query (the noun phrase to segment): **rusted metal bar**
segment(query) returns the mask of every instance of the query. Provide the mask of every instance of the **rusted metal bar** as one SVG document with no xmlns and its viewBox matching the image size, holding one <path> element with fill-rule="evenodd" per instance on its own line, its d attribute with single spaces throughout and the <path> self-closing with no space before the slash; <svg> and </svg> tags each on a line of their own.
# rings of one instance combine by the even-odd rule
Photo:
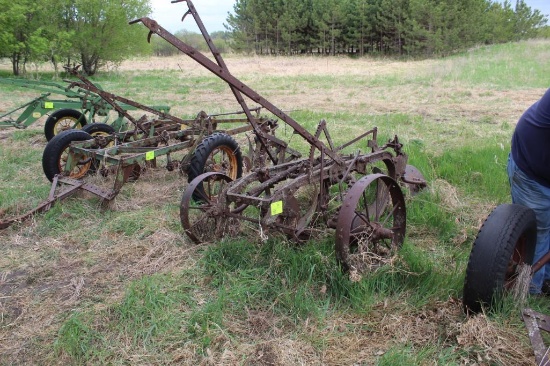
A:
<svg viewBox="0 0 550 366">
<path fill-rule="evenodd" d="M 183 17 L 182 22 L 188 14 L 192 15 L 208 46 L 218 65 L 227 72 L 229 72 L 226 64 L 217 48 L 208 33 L 192 1 L 184 0 L 176 0 L 171 2 L 176 3 L 186 1 L 188 8 L 188 10 Z M 244 99 L 238 89 L 231 85 L 229 86 L 236 99 L 241 106 L 248 119 L 251 123 L 253 128 L 256 130 L 257 126 L 254 125 L 251 112 Z M 256 132 L 262 143 L 272 158 L 271 154 L 267 148 L 266 138 L 258 130 Z"/>
<path fill-rule="evenodd" d="M 147 135 L 147 132 L 138 121 L 134 119 L 131 115 L 118 105 L 115 101 L 117 100 L 152 113 L 160 115 L 164 118 L 174 117 L 132 101 L 127 99 L 102 90 L 96 87 L 93 83 L 78 72 L 79 65 L 73 68 L 65 68 L 70 74 L 79 78 L 83 83 L 72 83 L 70 87 L 78 86 L 79 87 L 90 91 L 99 95 L 104 100 L 113 107 L 113 109 L 121 115 L 124 115 L 127 119 L 133 123 L 136 129 L 139 129 Z M 173 121 L 181 123 L 179 119 Z"/>
<path fill-rule="evenodd" d="M 60 176 L 56 176 L 53 181 L 48 199 L 39 204 L 38 206 L 22 215 L 6 220 L 0 220 L 0 229 L 4 229 L 15 223 L 24 222 L 35 214 L 48 211 L 55 203 L 71 196 L 81 189 L 85 190 L 108 200 L 112 199 L 114 196 L 111 191 L 107 191 L 95 186 L 82 181 Z M 61 184 L 65 184 L 65 188 L 55 195 L 55 191 Z"/>
<path fill-rule="evenodd" d="M 524 309 L 522 314 L 524 322 L 528 331 L 528 334 L 534 351 L 536 363 L 539 366 L 550 366 L 550 362 L 549 347 L 546 346 L 540 331 L 543 330 L 550 333 L 550 317 L 546 315 L 538 313 L 528 308 Z"/>
<path fill-rule="evenodd" d="M 292 128 L 310 144 L 320 151 L 325 148 L 326 155 L 339 164 L 343 164 L 341 157 L 335 152 L 325 146 L 325 144 L 306 130 L 300 124 L 238 79 L 231 75 L 227 69 L 216 64 L 197 50 L 182 41 L 167 31 L 154 20 L 146 17 L 132 21 L 130 24 L 141 22 L 153 33 L 158 35 L 203 66 L 221 79 L 225 81 L 230 87 L 234 88 L 272 113 Z M 255 132 L 264 138 L 273 138 L 261 133 L 258 128 L 253 127 Z M 188 4 L 193 3 L 189 0 L 185 0 Z"/>
<path fill-rule="evenodd" d="M 543 266 L 549 262 L 550 262 L 550 252 L 548 252 L 532 266 L 531 273 L 533 274 L 540 270 Z"/>
</svg>

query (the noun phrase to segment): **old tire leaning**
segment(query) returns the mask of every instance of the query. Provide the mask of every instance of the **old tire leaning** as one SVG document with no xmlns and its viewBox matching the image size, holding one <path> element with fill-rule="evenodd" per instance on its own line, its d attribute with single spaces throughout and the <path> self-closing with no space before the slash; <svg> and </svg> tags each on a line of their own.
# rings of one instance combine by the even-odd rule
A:
<svg viewBox="0 0 550 366">
<path fill-rule="evenodd" d="M 224 133 L 215 133 L 206 137 L 196 148 L 190 162 L 189 168 L 187 173 L 189 182 L 193 181 L 193 179 L 204 173 L 211 172 L 218 172 L 226 175 L 233 180 L 242 177 L 243 163 L 242 155 L 238 143 L 230 136 Z M 204 187 L 201 185 L 196 188 L 197 193 L 204 193 Z M 192 194 L 195 200 L 200 201 L 202 195 L 198 194 Z"/>
<path fill-rule="evenodd" d="M 479 313 L 484 306 L 489 308 L 498 297 L 507 289 L 512 287 L 517 274 L 518 266 L 524 264 L 532 265 L 535 249 L 537 232 L 536 219 L 534 211 L 524 206 L 515 204 L 504 204 L 495 208 L 487 218 L 479 231 L 471 251 L 467 267 L 463 292 L 463 308 L 466 313 Z"/>
<path fill-rule="evenodd" d="M 49 141 L 55 136 L 61 132 L 66 130 L 75 128 L 79 129 L 88 123 L 87 122 L 85 116 L 80 112 L 76 110 L 72 109 L 61 109 L 52 113 L 47 119 L 44 127 L 44 131 L 47 141 Z"/>
<path fill-rule="evenodd" d="M 92 139 L 92 135 L 80 130 L 68 130 L 60 133 L 55 136 L 49 141 L 44 150 L 42 158 L 42 162 L 43 170 L 48 180 L 53 181 L 55 175 L 59 174 L 64 170 L 63 157 L 72 142 L 77 141 L 84 141 Z M 92 165 L 92 161 L 84 161 L 78 164 L 82 169 L 76 174 L 69 175 L 69 177 L 77 179 L 85 175 L 90 169 Z"/>
</svg>

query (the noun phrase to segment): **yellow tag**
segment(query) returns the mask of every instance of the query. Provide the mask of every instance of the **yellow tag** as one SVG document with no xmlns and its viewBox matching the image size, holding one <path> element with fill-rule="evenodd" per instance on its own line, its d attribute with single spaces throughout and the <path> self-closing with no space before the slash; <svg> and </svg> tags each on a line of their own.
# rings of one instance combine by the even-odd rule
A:
<svg viewBox="0 0 550 366">
<path fill-rule="evenodd" d="M 52 102 L 45 102 L 44 104 L 44 108 L 47 109 L 54 109 L 54 103 Z"/>
<path fill-rule="evenodd" d="M 32 114 L 33 118 L 40 118 L 42 116 L 41 113 L 37 112 L 35 112 Z"/>
<path fill-rule="evenodd" d="M 274 216 L 278 215 L 282 213 L 283 213 L 283 201 L 278 201 L 271 204 L 271 215 Z"/>
<path fill-rule="evenodd" d="M 146 153 L 146 157 L 145 155 L 147 161 L 155 159 L 155 151 L 150 151 Z"/>
</svg>

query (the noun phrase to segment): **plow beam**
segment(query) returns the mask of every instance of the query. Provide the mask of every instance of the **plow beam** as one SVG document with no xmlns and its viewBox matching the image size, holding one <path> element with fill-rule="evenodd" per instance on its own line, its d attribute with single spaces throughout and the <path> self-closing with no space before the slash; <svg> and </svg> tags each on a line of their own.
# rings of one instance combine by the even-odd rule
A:
<svg viewBox="0 0 550 366">
<path fill-rule="evenodd" d="M 326 155 L 339 164 L 343 164 L 342 158 L 334 151 L 329 148 L 321 141 L 302 127 L 299 123 L 231 74 L 225 65 L 219 65 L 209 59 L 196 49 L 183 42 L 161 26 L 155 20 L 145 17 L 130 22 L 130 24 L 141 22 L 153 33 L 158 35 L 214 74 L 227 83 L 233 91 L 238 91 L 257 103 L 276 116 L 292 128 L 310 144 L 320 151 L 324 150 Z M 259 133 L 259 137 L 263 139 L 267 138 L 263 134 Z M 256 133 L 258 134 L 258 126 L 253 126 Z M 192 6 L 191 1 L 187 0 L 188 5 Z"/>
<path fill-rule="evenodd" d="M 48 199 L 39 204 L 38 206 L 22 215 L 9 219 L 0 220 L 0 230 L 5 229 L 15 223 L 20 223 L 30 218 L 34 215 L 38 213 L 46 212 L 52 208 L 55 203 L 71 196 L 79 190 L 84 190 L 110 201 L 116 196 L 116 193 L 98 187 L 91 184 L 88 184 L 80 180 L 77 180 L 57 175 L 53 180 Z M 57 193 L 55 193 L 60 184 L 64 184 L 65 186 L 62 190 Z"/>
</svg>

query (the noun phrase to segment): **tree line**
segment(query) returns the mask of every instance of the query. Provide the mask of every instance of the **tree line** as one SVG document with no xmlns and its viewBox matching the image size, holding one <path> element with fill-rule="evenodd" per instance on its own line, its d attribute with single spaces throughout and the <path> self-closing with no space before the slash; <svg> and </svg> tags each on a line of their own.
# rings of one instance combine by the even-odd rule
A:
<svg viewBox="0 0 550 366">
<path fill-rule="evenodd" d="M 190 46 L 202 52 L 209 52 L 208 46 L 201 34 L 183 29 L 174 33 L 175 36 Z M 152 52 L 154 56 L 174 56 L 182 53 L 178 49 L 160 37 L 154 37 L 151 39 L 152 47 Z M 209 33 L 210 37 L 216 47 L 221 53 L 230 52 L 231 33 L 224 31 L 216 31 Z"/>
<path fill-rule="evenodd" d="M 478 44 L 500 43 L 534 37 L 538 33 L 550 37 L 550 27 L 542 27 L 548 20 L 537 10 L 533 10 L 522 0 L 517 0 L 514 7 L 508 0 L 503 3 L 485 0 L 237 0 L 232 13 L 227 15 L 227 32 L 214 32 L 211 37 L 220 51 L 253 52 L 260 54 L 296 54 L 300 53 L 365 55 L 369 54 L 427 56 L 448 54 Z M 116 63 L 136 54 L 173 55 L 180 51 L 158 37 L 153 37 L 152 46 L 146 44 L 147 28 L 140 26 L 129 26 L 128 21 L 151 14 L 150 0 L 0 0 L 0 58 L 10 58 L 14 75 L 24 74 L 26 64 L 34 62 L 52 62 L 57 73 L 60 65 L 79 63 L 86 74 L 91 75 L 108 62 Z M 183 30 L 174 35 L 201 51 L 208 50 L 201 35 Z"/>
<path fill-rule="evenodd" d="M 72 62 L 81 64 L 84 72 L 91 75 L 107 62 L 118 62 L 131 55 L 148 49 L 146 37 L 147 32 L 144 27 L 127 25 L 129 21 L 148 15 L 151 11 L 149 0 L 0 0 L 0 57 L 9 58 L 12 64 L 14 76 L 25 72 L 25 65 L 31 62 L 51 61 L 57 71 L 60 63 L 67 64 Z"/>
<path fill-rule="evenodd" d="M 147 44 L 147 29 L 142 26 L 128 26 L 129 21 L 149 15 L 151 11 L 150 0 L 0 0 L 0 58 L 8 58 L 11 62 L 14 75 L 25 74 L 28 63 L 43 62 L 51 62 L 57 75 L 60 65 L 81 64 L 84 72 L 88 75 L 93 75 L 101 67 L 108 63 L 117 63 L 136 54 L 168 56 L 181 52 L 159 37 L 153 37 L 151 46 Z M 182 30 L 174 35 L 201 51 L 209 50 L 201 34 Z M 211 38 L 221 52 L 229 51 L 229 32 L 212 32 Z"/>
<path fill-rule="evenodd" d="M 490 44 L 521 40 L 534 37 L 547 22 L 547 18 L 537 10 L 533 10 L 522 0 L 517 0 L 514 6 L 508 0 L 503 3 L 486 0 L 237 0 L 232 13 L 228 15 L 226 27 L 232 36 L 232 47 L 238 51 L 260 54 L 289 54 L 309 53 L 333 55 L 341 53 L 362 55 L 369 54 L 423 56 L 446 55 L 479 44 Z"/>
</svg>

